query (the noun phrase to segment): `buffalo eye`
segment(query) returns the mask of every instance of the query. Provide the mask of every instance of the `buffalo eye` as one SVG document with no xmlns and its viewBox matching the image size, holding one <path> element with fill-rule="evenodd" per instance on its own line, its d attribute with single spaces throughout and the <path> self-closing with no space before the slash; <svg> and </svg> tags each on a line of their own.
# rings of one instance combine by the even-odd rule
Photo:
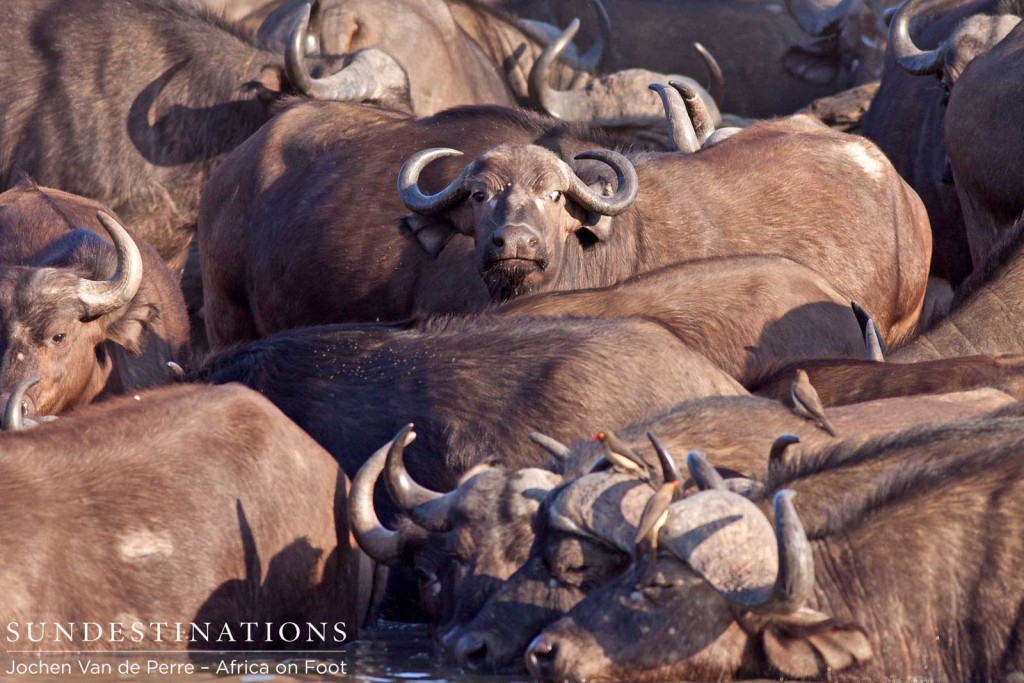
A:
<svg viewBox="0 0 1024 683">
<path fill-rule="evenodd" d="M 562 192 L 557 190 L 552 192 L 548 195 L 549 201 L 554 202 L 558 202 L 562 196 Z"/>
<path fill-rule="evenodd" d="M 486 200 L 487 196 L 486 192 L 481 191 L 477 191 L 472 194 L 473 200 L 477 202 L 482 202 Z"/>
<path fill-rule="evenodd" d="M 51 339 L 52 343 L 56 345 L 63 344 L 66 339 L 66 333 L 59 333 L 54 335 Z"/>
</svg>

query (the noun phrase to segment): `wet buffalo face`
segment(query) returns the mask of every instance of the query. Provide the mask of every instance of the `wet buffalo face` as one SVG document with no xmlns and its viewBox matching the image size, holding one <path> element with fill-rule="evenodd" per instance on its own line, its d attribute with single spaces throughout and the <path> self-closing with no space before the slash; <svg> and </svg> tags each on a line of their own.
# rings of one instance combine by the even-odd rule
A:
<svg viewBox="0 0 1024 683">
<path fill-rule="evenodd" d="M 142 275 L 141 257 L 135 244 L 120 226 L 104 215 L 102 221 L 115 240 L 115 248 L 87 230 L 72 231 L 61 248 L 67 248 L 74 257 L 74 265 L 66 267 L 0 267 L 0 396 L 6 397 L 22 381 L 33 377 L 41 379 L 25 396 L 24 403 L 28 413 L 53 414 L 89 403 L 104 389 L 112 371 L 111 342 L 131 353 L 140 353 L 140 340 L 144 327 L 156 314 L 154 307 L 136 298 Z"/>
<path fill-rule="evenodd" d="M 568 164 L 551 151 L 532 145 L 502 145 L 487 152 L 468 165 L 455 181 L 436 195 L 424 195 L 417 186 L 420 171 L 434 159 L 460 154 L 456 150 L 434 149 L 421 151 L 408 160 L 399 175 L 400 194 L 407 207 L 414 212 L 404 223 L 428 252 L 437 253 L 456 231 L 474 237 L 478 268 L 493 298 L 498 301 L 544 289 L 557 279 L 565 265 L 568 241 L 577 240 L 586 248 L 611 237 L 610 222 L 601 218 L 620 214 L 634 202 L 638 182 L 631 163 L 622 156 L 608 150 L 583 153 L 577 159 L 598 159 L 612 167 L 618 179 L 618 188 L 611 197 L 585 183 Z M 596 178 L 593 184 L 603 188 L 606 181 Z"/>
</svg>

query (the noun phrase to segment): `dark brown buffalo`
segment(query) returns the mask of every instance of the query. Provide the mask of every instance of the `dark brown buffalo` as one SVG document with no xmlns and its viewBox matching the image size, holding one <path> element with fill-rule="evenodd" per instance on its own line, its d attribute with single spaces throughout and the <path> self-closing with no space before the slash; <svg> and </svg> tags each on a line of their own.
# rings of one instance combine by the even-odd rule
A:
<svg viewBox="0 0 1024 683">
<path fill-rule="evenodd" d="M 951 91 L 946 119 L 945 144 L 962 209 L 975 266 L 983 264 L 1002 236 L 1024 211 L 1024 191 L 1016 180 L 1016 172 L 1024 161 L 1024 143 L 1016 133 L 1024 115 L 1018 97 L 1022 87 L 1021 78 L 1024 68 L 1024 31 L 1018 15 L 1002 15 L 1000 27 L 1016 25 L 1003 40 L 971 62 Z"/>
<path fill-rule="evenodd" d="M 7 581 L 0 609 L 5 624 L 21 625 L 20 649 L 52 650 L 288 648 L 289 628 L 277 634 L 280 623 L 295 622 L 302 631 L 302 648 L 338 649 L 337 637 L 355 639 L 367 608 L 369 565 L 349 540 L 346 503 L 348 481 L 330 455 L 263 397 L 235 384 L 221 387 L 175 386 L 108 401 L 36 429 L 0 435 L 0 466 L 7 491 L 1 502 L 4 518 L 2 570 Z M 52 625 L 77 622 L 76 638 L 54 638 L 52 629 L 42 642 L 28 641 L 24 627 L 26 617 Z M 210 622 L 208 641 L 184 627 L 182 640 L 173 625 Z M 101 639 L 83 640 L 82 621 L 104 625 Z M 306 622 L 328 630 L 324 639 L 306 641 Z M 260 622 L 247 642 L 243 622 Z M 230 627 L 234 640 L 218 639 L 224 626 Z M 110 623 L 122 625 L 120 642 L 111 632 Z M 264 622 L 272 622 L 274 638 L 267 641 Z"/>
<path fill-rule="evenodd" d="M 956 357 L 912 363 L 881 363 L 865 360 L 814 360 L 801 362 L 779 371 L 752 389 L 756 394 L 788 403 L 795 368 L 802 368 L 807 372 L 824 406 L 840 406 L 896 396 L 913 396 L 923 394 L 938 394 L 990 387 L 999 390 L 1020 400 L 1024 399 L 1024 356 L 1017 354 Z"/>
<path fill-rule="evenodd" d="M 724 490 L 704 491 L 673 505 L 659 535 L 659 556 L 653 573 L 643 559 L 614 583 L 596 591 L 532 643 L 526 657 L 531 673 L 544 681 L 625 680 L 640 681 L 760 678 L 863 680 L 908 680 L 924 676 L 947 680 L 1005 680 L 1024 666 L 1024 656 L 1017 638 L 1024 585 L 1012 559 L 1024 551 L 1018 511 L 1024 500 L 1024 422 L 1019 417 L 986 420 L 914 430 L 857 446 L 840 444 L 788 466 L 783 462 L 766 495 L 751 501 Z M 911 651 L 899 643 L 915 643 Z"/>
<path fill-rule="evenodd" d="M 780 256 L 714 258 L 669 266 L 602 289 L 544 293 L 515 299 L 497 309 L 504 316 L 601 317 L 634 317 L 658 321 L 745 386 L 751 386 L 783 366 L 809 358 L 863 358 L 864 348 L 863 336 L 847 300 L 816 272 Z"/>
<path fill-rule="evenodd" d="M 905 338 L 916 324 L 924 300 L 931 245 L 925 209 L 876 147 L 863 139 L 830 130 L 809 116 L 797 116 L 756 124 L 697 154 L 634 154 L 629 158 L 601 151 L 577 155 L 577 159 L 598 159 L 615 171 L 617 188 L 611 193 L 612 180 L 602 180 L 596 165 L 572 168 L 551 151 L 535 146 L 503 144 L 474 159 L 444 190 L 428 196 L 416 185 L 420 171 L 435 159 L 461 154 L 452 149 L 427 149 L 408 159 L 399 178 L 401 197 L 412 213 L 405 221 L 425 248 L 435 251 L 453 234 L 474 236 L 477 266 L 496 301 L 531 292 L 608 286 L 641 272 L 684 260 L 716 256 L 780 254 L 821 273 L 839 291 L 869 308 L 888 343 Z M 846 177 L 842 187 L 822 178 Z M 608 185 L 607 192 L 595 192 L 594 185 Z M 770 173 L 763 160 L 772 159 Z"/>
<path fill-rule="evenodd" d="M 533 468 L 512 473 L 498 467 L 480 471 L 442 499 L 406 508 L 407 515 L 428 527 L 407 523 L 397 528 L 394 542 L 409 551 L 404 561 L 430 568 L 431 592 L 451 607 L 442 638 L 445 648 L 465 665 L 478 669 L 518 668 L 520 655 L 532 636 L 580 598 L 571 576 L 563 576 L 550 566 L 546 574 L 537 567 L 503 585 L 540 547 L 531 548 L 543 494 L 590 472 L 602 454 L 599 445 L 588 438 L 562 450 L 557 462 L 558 475 Z M 617 435 L 644 459 L 653 475 L 659 466 L 646 433 L 656 432 L 672 452 L 683 453 L 695 448 L 707 452 L 724 476 L 765 478 L 771 446 L 779 433 L 799 434 L 805 447 L 812 448 L 833 442 L 833 437 L 774 401 L 749 397 L 722 397 L 689 401 L 666 413 L 617 431 Z M 1015 404 L 1012 398 L 993 389 L 965 393 L 884 400 L 836 408 L 828 413 L 841 437 L 858 442 L 918 425 L 971 419 Z M 456 567 L 443 564 L 428 548 L 451 548 L 456 558 Z M 499 589 L 503 595 L 489 609 L 489 615 L 476 616 L 482 605 Z M 594 567 L 622 567 L 621 561 L 606 557 Z M 591 572 L 594 586 L 610 579 Z M 683 483 L 688 490 L 694 483 L 688 480 Z M 439 509 L 448 509 L 445 519 Z"/>
<path fill-rule="evenodd" d="M 121 226 L 108 208 L 97 202 L 25 181 L 0 195 L 0 400 L 4 400 L 20 381 L 34 377 L 41 380 L 24 398 L 30 413 L 53 414 L 85 405 L 97 399 L 172 381 L 168 361 L 187 362 L 189 334 L 187 315 L 177 282 L 154 249 Z"/>
<path fill-rule="evenodd" d="M 933 234 L 933 273 L 956 286 L 979 264 L 978 258 L 973 259 L 943 140 L 948 93 L 968 64 L 999 41 L 1019 19 L 1014 14 L 1006 15 L 1008 3 L 997 0 L 938 0 L 923 6 L 919 0 L 903 4 L 890 26 L 890 45 L 881 86 L 863 122 L 862 131 L 884 151 L 900 174 L 920 196 L 928 212 Z"/>
<path fill-rule="evenodd" d="M 414 314 L 481 310 L 491 301 L 473 263 L 471 239 L 456 236 L 435 262 L 400 226 L 405 210 L 395 191 L 399 170 L 406 157 L 425 147 L 459 144 L 474 155 L 504 142 L 534 143 L 548 147 L 569 158 L 582 150 L 621 145 L 625 139 L 592 126 L 559 122 L 527 112 L 494 107 L 463 108 L 420 119 L 342 103 L 310 103 L 291 107 L 243 144 L 214 174 L 204 192 L 199 224 L 207 330 L 213 348 L 300 326 L 351 321 L 402 319 Z M 424 186 L 441 188 L 463 163 L 441 162 L 424 175 Z M 319 273 L 314 282 L 309 279 L 311 266 Z"/>
<path fill-rule="evenodd" d="M 491 315 L 394 325 L 336 325 L 289 331 L 214 356 L 198 376 L 217 383 L 239 381 L 262 392 L 332 453 L 350 475 L 405 422 L 413 422 L 420 437 L 406 452 L 407 465 L 418 481 L 435 490 L 453 489 L 461 475 L 473 466 L 497 457 L 515 470 L 547 461 L 526 435 L 538 429 L 564 441 L 596 432 L 605 425 L 636 421 L 664 407 L 700 396 L 746 394 L 738 383 L 658 324 L 639 320 L 580 319 L 569 321 L 542 319 L 505 320 Z"/>
<path fill-rule="evenodd" d="M 833 84 L 842 88 L 850 88 L 880 79 L 883 72 L 885 55 L 888 42 L 887 11 L 901 4 L 901 0 L 786 0 L 787 7 L 799 25 L 816 41 L 810 44 L 793 46 L 786 54 L 783 63 L 788 72 L 814 83 Z"/>
<path fill-rule="evenodd" d="M 0 88 L 5 94 L 0 113 L 5 125 L 0 150 L 0 188 L 10 187 L 25 172 L 41 183 L 97 199 L 115 210 L 166 259 L 174 272 L 180 273 L 195 226 L 201 188 L 216 164 L 271 117 L 276 103 L 291 95 L 400 103 L 407 95 L 404 72 L 380 52 L 359 53 L 339 76 L 310 81 L 298 52 L 285 61 L 281 55 L 258 49 L 229 25 L 192 4 L 168 0 L 24 0 L 11 5 L 0 27 L 0 41 L 4 46 Z"/>
<path fill-rule="evenodd" d="M 951 314 L 889 356 L 888 360 L 903 363 L 985 354 L 1024 353 L 1024 328 L 1020 325 L 1024 317 L 1024 298 L 1020 295 L 1024 284 L 1024 255 L 1021 251 L 1021 237 L 1024 226 L 1023 219 L 1007 232 L 982 269 L 974 273 L 960 288 Z"/>
</svg>

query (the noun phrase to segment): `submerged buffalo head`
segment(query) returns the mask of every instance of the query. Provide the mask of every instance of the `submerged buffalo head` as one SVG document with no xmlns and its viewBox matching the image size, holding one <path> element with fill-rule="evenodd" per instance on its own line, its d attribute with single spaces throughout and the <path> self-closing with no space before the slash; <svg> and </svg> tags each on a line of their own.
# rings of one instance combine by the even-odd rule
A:
<svg viewBox="0 0 1024 683">
<path fill-rule="evenodd" d="M 357 541 L 367 554 L 384 564 L 412 566 L 418 579 L 421 605 L 428 620 L 441 623 L 445 632 L 469 621 L 486 599 L 524 563 L 532 541 L 531 523 L 543 497 L 561 481 L 560 476 L 549 470 L 531 468 L 510 472 L 499 466 L 480 464 L 466 472 L 455 489 L 442 495 L 417 484 L 404 466 L 403 449 L 415 435 L 410 425 L 364 464 L 354 481 L 350 516 Z M 406 516 L 393 532 L 379 523 L 373 504 L 372 489 L 382 473 L 391 497 Z"/>
<path fill-rule="evenodd" d="M 625 157 L 608 149 L 577 154 L 576 160 L 590 159 L 604 162 L 615 172 L 619 188 L 610 196 L 595 190 L 555 153 L 534 145 L 502 145 L 487 152 L 466 166 L 457 179 L 438 193 L 426 196 L 417 185 L 421 171 L 434 160 L 462 154 L 452 149 L 429 149 L 416 153 L 404 163 L 398 180 L 401 199 L 413 213 L 404 223 L 428 252 L 436 254 L 456 231 L 475 237 L 477 265 L 494 299 L 501 300 L 543 289 L 559 277 L 569 240 L 578 240 L 585 249 L 612 238 L 611 222 L 604 218 L 620 215 L 630 207 L 637 196 L 638 180 L 632 164 Z"/>
<path fill-rule="evenodd" d="M 90 231 L 80 228 L 50 247 L 56 253 L 50 263 L 68 262 L 64 265 L 45 267 L 23 266 L 0 266 L 0 396 L 7 396 L 27 377 L 41 380 L 21 399 L 28 413 L 52 414 L 88 403 L 104 390 L 113 369 L 110 342 L 138 355 L 144 328 L 156 313 L 154 306 L 138 297 L 143 275 L 142 257 L 132 238 L 116 220 L 101 211 L 96 215 L 113 241 L 112 246 Z"/>
<path fill-rule="evenodd" d="M 871 658 L 871 645 L 858 626 L 841 624 L 806 605 L 814 593 L 814 564 L 811 546 L 793 506 L 790 492 L 780 491 L 774 498 L 775 531 L 763 512 L 748 499 L 728 491 L 708 489 L 671 505 L 659 535 L 659 553 L 655 569 L 645 556 L 617 580 L 594 592 L 562 619 L 550 626 L 531 643 L 525 657 L 528 668 L 538 679 L 555 681 L 598 680 L 727 680 L 738 677 L 825 678 L 831 673 Z"/>
</svg>

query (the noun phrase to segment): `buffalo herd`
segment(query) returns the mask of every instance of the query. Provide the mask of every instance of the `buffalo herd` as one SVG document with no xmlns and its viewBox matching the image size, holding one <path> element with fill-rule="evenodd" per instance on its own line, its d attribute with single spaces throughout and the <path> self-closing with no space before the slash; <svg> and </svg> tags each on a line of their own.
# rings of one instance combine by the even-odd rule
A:
<svg viewBox="0 0 1024 683">
<path fill-rule="evenodd" d="M 379 618 L 430 623 L 441 658 L 475 674 L 524 673 L 543 681 L 812 680 L 1020 680 L 1024 672 L 1024 328 L 1024 184 L 1015 170 L 1024 152 L 1024 1 L 991 0 L 11 0 L 0 36 L 0 361 L 3 623 L 112 624 L 99 638 L 28 642 L 35 650 L 218 649 L 208 638 L 161 639 L 161 624 L 191 624 L 192 633 L 266 623 L 266 635 L 229 648 L 298 648 L 280 624 L 305 624 L 319 649 L 371 634 Z"/>
</svg>

